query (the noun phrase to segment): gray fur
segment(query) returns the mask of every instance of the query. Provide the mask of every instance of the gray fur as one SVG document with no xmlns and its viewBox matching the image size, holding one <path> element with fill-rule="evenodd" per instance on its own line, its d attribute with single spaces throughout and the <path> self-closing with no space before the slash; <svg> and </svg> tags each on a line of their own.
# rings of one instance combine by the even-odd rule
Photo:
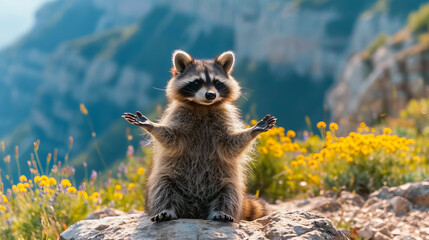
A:
<svg viewBox="0 0 429 240">
<path fill-rule="evenodd" d="M 197 218 L 228 221 L 238 220 L 247 214 L 243 210 L 246 188 L 246 179 L 245 172 L 249 158 L 248 154 L 257 135 L 273 127 L 276 119 L 268 115 L 254 127 L 245 129 L 244 124 L 240 119 L 239 111 L 233 103 L 238 97 L 240 93 L 240 87 L 233 77 L 223 71 L 215 60 L 193 60 L 193 64 L 171 78 L 167 86 L 168 105 L 161 118 L 159 123 L 153 123 L 139 113 L 123 115 L 126 120 L 143 128 L 151 134 L 154 140 L 153 149 L 153 158 L 146 185 L 145 211 L 156 221 L 168 220 L 176 217 L 183 218 Z M 187 74 L 199 75 L 200 69 L 210 69 L 210 75 L 217 78 L 223 76 L 231 95 L 207 105 L 202 105 L 188 98 L 182 98 L 178 90 L 181 86 L 181 79 L 187 78 Z M 249 211 L 250 204 L 246 211 Z"/>
</svg>

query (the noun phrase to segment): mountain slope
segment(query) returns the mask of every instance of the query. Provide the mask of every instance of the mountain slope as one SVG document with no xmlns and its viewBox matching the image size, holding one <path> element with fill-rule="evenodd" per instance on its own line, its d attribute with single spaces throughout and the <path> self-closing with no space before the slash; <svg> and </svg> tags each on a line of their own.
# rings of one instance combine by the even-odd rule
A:
<svg viewBox="0 0 429 240">
<path fill-rule="evenodd" d="M 58 0 L 50 3 L 39 11 L 34 29 L 14 45 L 0 53 L 0 101 L 6 103 L 0 110 L 0 138 L 6 138 L 20 132 L 21 126 L 27 126 L 23 142 L 8 140 L 7 146 L 19 144 L 24 154 L 28 154 L 32 148 L 31 142 L 39 138 L 42 142 L 40 151 L 43 156 L 57 147 L 62 157 L 67 150 L 67 140 L 70 135 L 75 138 L 74 155 L 90 156 L 88 161 L 93 161 L 91 132 L 95 131 L 98 136 L 115 141 L 123 137 L 123 128 L 128 125 L 119 118 L 122 112 L 140 110 L 146 113 L 154 112 L 157 104 L 165 104 L 164 93 L 153 88 L 163 89 L 169 77 L 170 61 L 172 51 L 179 48 L 187 51 L 197 58 L 214 57 L 223 51 L 231 49 L 237 53 L 237 64 L 233 75 L 243 84 L 243 97 L 239 102 L 247 120 L 269 113 L 276 115 L 281 126 L 294 129 L 305 129 L 305 115 L 315 121 L 328 119 L 328 113 L 323 104 L 326 92 L 349 55 L 367 46 L 380 31 L 390 33 L 398 30 L 406 20 L 406 14 L 420 6 L 421 0 L 409 0 L 405 6 L 400 0 L 385 1 L 353 0 L 346 2 L 342 0 L 246 1 L 205 1 L 191 0 L 179 1 L 165 0 L 153 1 L 123 0 L 119 2 L 111 0 Z M 108 164 L 120 158 L 126 151 L 123 142 L 105 156 Z M 89 128 L 87 117 L 79 112 L 79 103 L 86 103 L 94 129 Z"/>
</svg>

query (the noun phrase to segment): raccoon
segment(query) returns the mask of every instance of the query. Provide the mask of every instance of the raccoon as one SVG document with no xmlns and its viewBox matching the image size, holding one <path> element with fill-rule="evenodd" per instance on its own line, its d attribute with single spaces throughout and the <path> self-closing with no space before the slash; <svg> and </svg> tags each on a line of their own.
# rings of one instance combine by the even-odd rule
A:
<svg viewBox="0 0 429 240">
<path fill-rule="evenodd" d="M 239 109 L 233 104 L 240 97 L 240 87 L 238 83 L 231 75 L 235 61 L 234 53 L 230 51 L 224 52 L 214 59 L 206 60 L 198 60 L 182 50 L 175 50 L 172 58 L 173 66 L 171 70 L 172 77 L 168 82 L 166 89 L 168 104 L 158 124 L 153 122 L 139 112 L 135 114 L 126 113 L 122 116 L 130 123 L 138 126 L 150 133 L 153 138 L 153 157 L 146 184 L 145 211 L 152 216 L 151 220 L 156 222 L 182 218 L 190 218 L 205 219 L 231 222 L 241 220 L 253 220 L 266 214 L 265 202 L 255 197 L 246 196 L 246 171 L 249 158 L 249 153 L 256 137 L 261 133 L 273 128 L 277 118 L 267 115 L 253 127 L 246 129 L 244 123 L 240 120 Z"/>
</svg>

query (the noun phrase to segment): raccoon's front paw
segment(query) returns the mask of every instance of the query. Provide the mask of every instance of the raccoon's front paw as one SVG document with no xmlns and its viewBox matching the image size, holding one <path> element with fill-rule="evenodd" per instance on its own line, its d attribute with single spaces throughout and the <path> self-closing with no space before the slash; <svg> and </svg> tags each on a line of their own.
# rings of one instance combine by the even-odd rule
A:
<svg viewBox="0 0 429 240">
<path fill-rule="evenodd" d="M 267 115 L 253 127 L 253 131 L 252 131 L 255 136 L 263 132 L 265 132 L 274 127 L 277 119 L 273 116 L 270 116 L 269 114 Z"/>
<path fill-rule="evenodd" d="M 121 116 L 130 123 L 141 127 L 149 127 L 153 126 L 151 121 L 146 117 L 143 115 L 138 111 L 137 110 L 136 115 L 131 113 L 123 113 L 125 114 Z"/>
<path fill-rule="evenodd" d="M 165 210 L 152 217 L 151 220 L 153 222 L 159 222 L 164 221 L 173 220 L 178 218 L 174 211 L 172 210 Z"/>
<path fill-rule="evenodd" d="M 209 215 L 208 219 L 211 220 L 217 221 L 230 222 L 234 222 L 234 218 L 231 216 L 223 212 L 219 211 L 214 211 Z"/>
</svg>

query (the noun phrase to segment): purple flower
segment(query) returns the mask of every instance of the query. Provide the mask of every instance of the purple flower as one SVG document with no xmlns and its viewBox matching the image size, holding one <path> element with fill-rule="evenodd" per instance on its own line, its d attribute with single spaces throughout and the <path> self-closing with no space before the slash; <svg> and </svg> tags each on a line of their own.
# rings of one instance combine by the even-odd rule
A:
<svg viewBox="0 0 429 240">
<path fill-rule="evenodd" d="M 90 182 L 91 184 L 96 180 L 97 176 L 97 172 L 94 170 L 92 170 L 90 178 Z"/>
<path fill-rule="evenodd" d="M 303 140 L 306 141 L 307 141 L 307 140 L 309 137 L 310 136 L 308 131 L 304 131 L 303 134 Z"/>
<path fill-rule="evenodd" d="M 85 191 L 86 189 L 86 183 L 84 182 L 79 186 L 79 190 Z"/>
<path fill-rule="evenodd" d="M 106 187 L 107 187 L 112 184 L 112 179 L 109 178 L 109 179 L 104 182 L 106 183 L 104 183 Z"/>
<path fill-rule="evenodd" d="M 134 147 L 131 145 L 129 145 L 127 149 L 127 156 L 133 156 L 135 151 L 134 152 Z"/>
</svg>

